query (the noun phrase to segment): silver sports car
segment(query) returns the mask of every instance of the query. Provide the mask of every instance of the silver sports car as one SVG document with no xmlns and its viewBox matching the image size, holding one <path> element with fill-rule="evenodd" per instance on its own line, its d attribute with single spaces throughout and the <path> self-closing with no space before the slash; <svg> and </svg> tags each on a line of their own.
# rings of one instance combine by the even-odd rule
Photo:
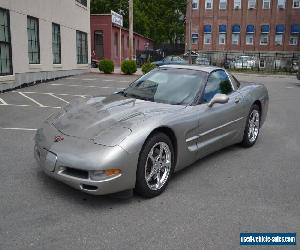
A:
<svg viewBox="0 0 300 250">
<path fill-rule="evenodd" d="M 153 197 L 162 193 L 166 187 L 173 173 L 191 164 L 197 160 L 213 152 L 230 145 L 238 143 L 245 147 L 252 147 L 257 140 L 260 129 L 266 118 L 269 99 L 267 89 L 261 84 L 249 83 L 245 84 L 241 83 L 232 75 L 222 68 L 203 66 L 168 65 L 155 69 L 134 82 L 125 90 L 106 97 L 95 97 L 84 100 L 77 100 L 65 107 L 58 113 L 49 117 L 37 132 L 35 138 L 35 157 L 46 174 L 77 189 L 90 194 L 100 195 L 119 192 L 133 189 L 142 196 Z"/>
</svg>

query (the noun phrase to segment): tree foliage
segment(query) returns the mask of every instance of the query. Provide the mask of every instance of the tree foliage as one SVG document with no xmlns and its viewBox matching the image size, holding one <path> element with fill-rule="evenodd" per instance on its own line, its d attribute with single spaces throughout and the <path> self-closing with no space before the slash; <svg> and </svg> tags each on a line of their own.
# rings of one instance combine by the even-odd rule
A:
<svg viewBox="0 0 300 250">
<path fill-rule="evenodd" d="M 134 31 L 139 33 L 154 40 L 156 44 L 166 43 L 174 44 L 178 40 L 182 40 L 184 33 L 184 18 L 186 10 L 186 0 L 133 0 L 134 6 Z M 111 10 L 118 12 L 124 16 L 124 26 L 128 28 L 128 0 L 91 0 L 91 14 L 105 14 L 110 13 Z"/>
</svg>

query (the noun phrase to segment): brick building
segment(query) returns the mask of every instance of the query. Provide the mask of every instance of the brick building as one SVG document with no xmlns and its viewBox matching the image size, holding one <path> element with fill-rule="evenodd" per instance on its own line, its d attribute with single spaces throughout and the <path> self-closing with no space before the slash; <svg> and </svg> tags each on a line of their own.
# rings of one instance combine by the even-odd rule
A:
<svg viewBox="0 0 300 250">
<path fill-rule="evenodd" d="M 104 58 L 113 60 L 116 66 L 120 64 L 120 55 L 121 57 L 121 62 L 129 57 L 129 32 L 127 29 L 118 27 L 118 26 L 112 23 L 112 14 L 95 14 L 91 16 L 91 41 L 92 59 L 97 61 Z M 136 51 L 141 50 L 149 49 L 153 47 L 153 42 L 152 40 L 134 32 L 133 49 L 134 49 L 133 54 L 136 55 Z M 120 36 L 121 38 L 121 50 L 120 47 Z"/>
<path fill-rule="evenodd" d="M 189 8 L 187 12 L 186 37 L 186 50 L 188 49 L 189 39 L 191 39 L 192 45 L 192 50 L 196 51 L 235 52 L 244 52 L 280 54 L 289 53 L 299 54 L 300 50 L 300 0 L 192 0 L 192 19 L 191 38 L 189 34 Z"/>
</svg>

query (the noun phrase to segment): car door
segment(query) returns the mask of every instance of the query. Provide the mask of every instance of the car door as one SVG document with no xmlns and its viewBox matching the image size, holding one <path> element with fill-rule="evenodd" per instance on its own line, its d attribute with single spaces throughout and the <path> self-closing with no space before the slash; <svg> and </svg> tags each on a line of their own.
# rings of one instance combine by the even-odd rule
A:
<svg viewBox="0 0 300 250">
<path fill-rule="evenodd" d="M 199 120 L 197 147 L 198 147 L 197 156 L 201 157 L 210 153 L 218 150 L 228 145 L 238 142 L 239 139 L 243 130 L 244 115 L 243 102 L 242 95 L 237 91 L 236 86 L 232 82 L 227 73 L 223 70 L 215 70 L 209 76 L 202 97 L 200 107 L 199 107 L 202 111 Z M 215 103 L 212 107 L 208 107 L 208 104 L 216 94 L 226 94 L 229 98 L 228 102 L 224 104 Z"/>
</svg>

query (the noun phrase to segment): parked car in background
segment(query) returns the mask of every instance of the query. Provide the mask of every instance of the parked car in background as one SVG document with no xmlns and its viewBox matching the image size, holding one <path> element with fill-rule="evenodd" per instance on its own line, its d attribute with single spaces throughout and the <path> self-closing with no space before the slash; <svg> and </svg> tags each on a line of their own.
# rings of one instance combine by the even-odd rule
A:
<svg viewBox="0 0 300 250">
<path fill-rule="evenodd" d="M 161 66 L 171 64 L 188 64 L 188 62 L 180 57 L 181 56 L 175 56 L 171 55 L 173 56 L 168 56 L 163 59 L 162 60 L 153 62 L 153 64 L 157 66 Z"/>
<path fill-rule="evenodd" d="M 238 56 L 240 57 L 236 57 L 231 63 L 230 68 L 239 69 L 251 69 L 255 67 L 257 63 L 257 59 L 256 61 L 255 57 L 249 56 Z"/>
<path fill-rule="evenodd" d="M 210 61 L 207 57 L 199 56 L 198 56 L 195 61 L 195 64 L 200 65 L 210 65 Z"/>
</svg>

